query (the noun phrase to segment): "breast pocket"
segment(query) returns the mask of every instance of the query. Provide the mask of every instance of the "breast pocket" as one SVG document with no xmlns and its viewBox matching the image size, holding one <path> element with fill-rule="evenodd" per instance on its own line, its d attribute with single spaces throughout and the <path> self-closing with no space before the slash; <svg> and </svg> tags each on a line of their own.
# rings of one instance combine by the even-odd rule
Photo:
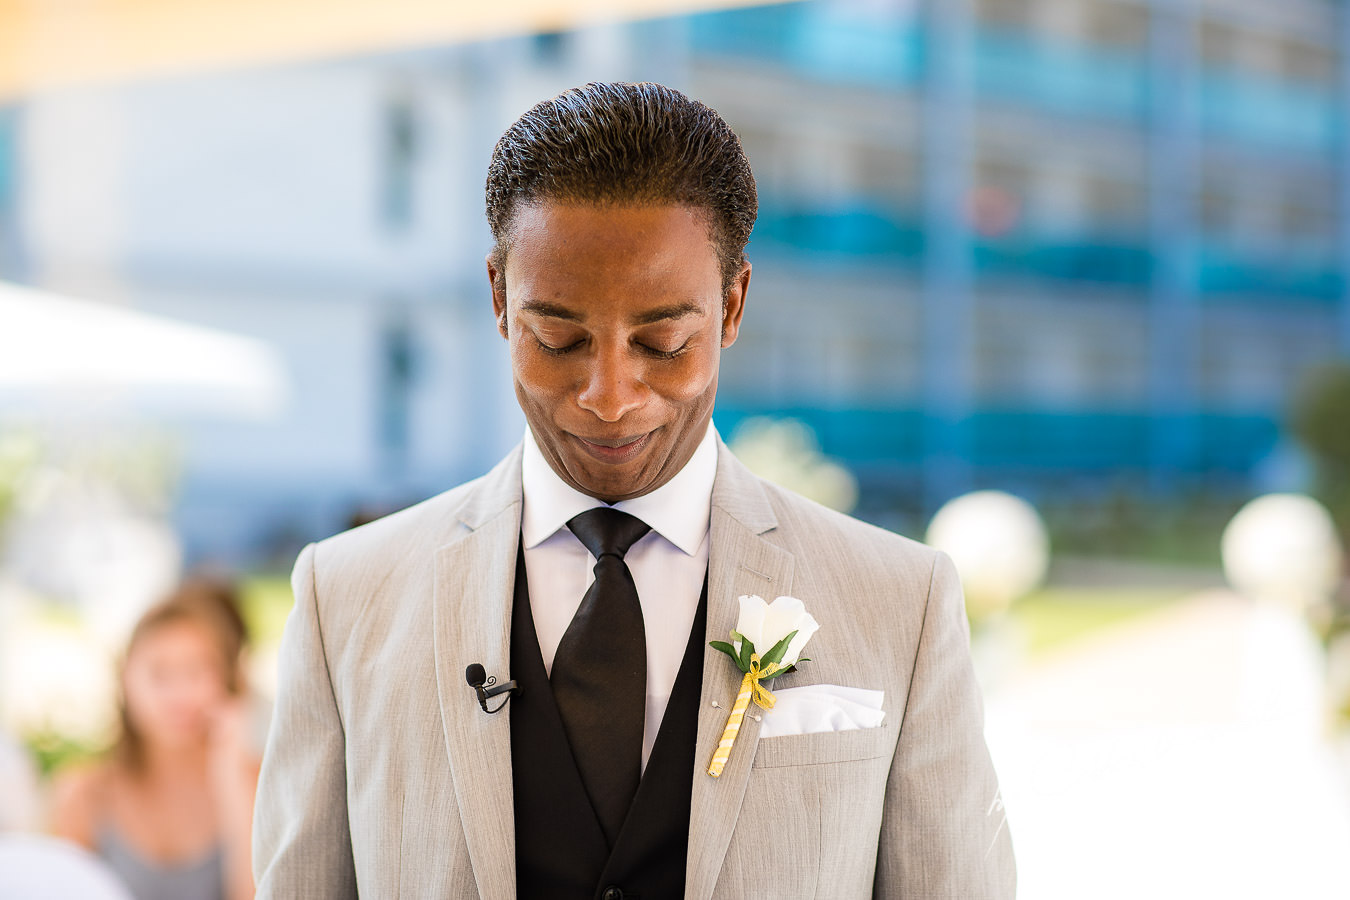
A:
<svg viewBox="0 0 1350 900">
<path fill-rule="evenodd" d="M 876 759 L 893 755 L 895 744 L 895 732 L 887 723 L 876 727 L 833 732 L 823 732 L 795 735 L 787 735 L 759 739 L 752 768 L 777 768 Z"/>
<path fill-rule="evenodd" d="M 777 883 L 797 885 L 793 897 L 869 898 L 888 777 L 898 730 L 886 724 L 874 728 L 762 738 L 757 742 L 752 770 L 719 885 L 736 886 L 742 897 L 758 900 L 761 895 L 743 888 L 761 881 L 766 868 L 775 872 Z"/>
</svg>

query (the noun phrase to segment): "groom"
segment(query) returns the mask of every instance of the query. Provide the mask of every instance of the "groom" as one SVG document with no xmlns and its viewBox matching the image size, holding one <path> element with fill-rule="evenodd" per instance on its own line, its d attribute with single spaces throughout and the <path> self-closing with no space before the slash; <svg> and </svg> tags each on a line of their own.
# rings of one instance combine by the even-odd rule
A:
<svg viewBox="0 0 1350 900">
<path fill-rule="evenodd" d="M 260 898 L 639 898 L 1012 898 L 1016 884 L 1011 842 L 983 731 L 960 587 L 950 560 L 929 548 L 825 509 L 753 476 L 732 456 L 711 425 L 721 351 L 737 340 L 752 268 L 743 253 L 757 214 L 755 183 L 737 137 L 712 109 L 658 84 L 588 84 L 536 105 L 497 142 L 487 177 L 487 214 L 496 244 L 486 263 L 498 332 L 508 345 L 516 394 L 529 426 L 522 442 L 487 475 L 403 511 L 304 549 L 293 574 L 296 603 L 283 636 L 277 703 L 257 796 L 253 858 Z M 750 707 L 720 778 L 706 774 L 743 676 L 729 658 L 707 646 L 737 627 L 740 595 L 798 597 L 819 625 L 802 666 L 764 684 L 783 700 L 774 711 Z M 520 686 L 499 715 L 464 678 L 472 665 Z M 861 697 L 879 701 L 881 712 L 850 718 Z"/>
</svg>

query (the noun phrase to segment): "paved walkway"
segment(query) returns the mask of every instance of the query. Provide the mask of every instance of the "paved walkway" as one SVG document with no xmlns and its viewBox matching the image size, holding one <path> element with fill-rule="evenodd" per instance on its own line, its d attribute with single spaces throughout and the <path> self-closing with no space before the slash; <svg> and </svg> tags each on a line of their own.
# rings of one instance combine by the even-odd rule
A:
<svg viewBox="0 0 1350 900">
<path fill-rule="evenodd" d="M 1350 897 L 1350 790 L 1324 735 L 1320 654 L 1312 638 L 1291 615 L 1252 605 L 1227 592 L 1211 591 L 1089 639 L 1034 664 L 992 675 L 987 692 L 987 735 L 1003 787 L 1018 859 L 1021 900 L 1127 900 L 1281 898 L 1344 900 Z"/>
</svg>

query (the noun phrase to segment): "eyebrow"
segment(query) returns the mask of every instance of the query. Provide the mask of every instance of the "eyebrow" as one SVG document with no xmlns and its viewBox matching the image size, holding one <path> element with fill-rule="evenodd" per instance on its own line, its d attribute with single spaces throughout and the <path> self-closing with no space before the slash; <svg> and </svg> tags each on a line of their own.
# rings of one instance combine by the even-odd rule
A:
<svg viewBox="0 0 1350 900">
<path fill-rule="evenodd" d="M 520 306 L 521 311 L 552 318 L 558 318 L 570 321 L 581 321 L 582 317 L 576 313 L 560 305 L 540 300 L 524 300 Z"/>
<path fill-rule="evenodd" d="M 692 300 L 660 307 L 646 311 L 633 319 L 633 324 L 640 325 L 652 324 L 663 321 L 673 320 L 703 314 L 703 307 Z M 577 322 L 583 321 L 583 316 L 564 306 L 544 300 L 526 300 L 521 303 L 520 310 L 541 316 Z"/>
<path fill-rule="evenodd" d="M 644 325 L 669 320 L 679 319 L 703 314 L 703 306 L 693 301 L 686 301 L 657 308 L 646 312 L 634 318 L 634 324 Z"/>
</svg>

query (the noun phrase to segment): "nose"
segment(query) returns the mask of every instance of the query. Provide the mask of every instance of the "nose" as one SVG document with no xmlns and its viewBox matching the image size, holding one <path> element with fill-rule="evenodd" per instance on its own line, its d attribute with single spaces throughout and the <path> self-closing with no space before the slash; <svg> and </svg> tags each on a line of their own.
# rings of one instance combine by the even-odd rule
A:
<svg viewBox="0 0 1350 900">
<path fill-rule="evenodd" d="M 600 350 L 592 357 L 577 400 L 579 406 L 606 422 L 618 422 L 626 414 L 642 406 L 649 391 L 642 379 L 641 364 L 625 353 L 621 347 Z"/>
</svg>

